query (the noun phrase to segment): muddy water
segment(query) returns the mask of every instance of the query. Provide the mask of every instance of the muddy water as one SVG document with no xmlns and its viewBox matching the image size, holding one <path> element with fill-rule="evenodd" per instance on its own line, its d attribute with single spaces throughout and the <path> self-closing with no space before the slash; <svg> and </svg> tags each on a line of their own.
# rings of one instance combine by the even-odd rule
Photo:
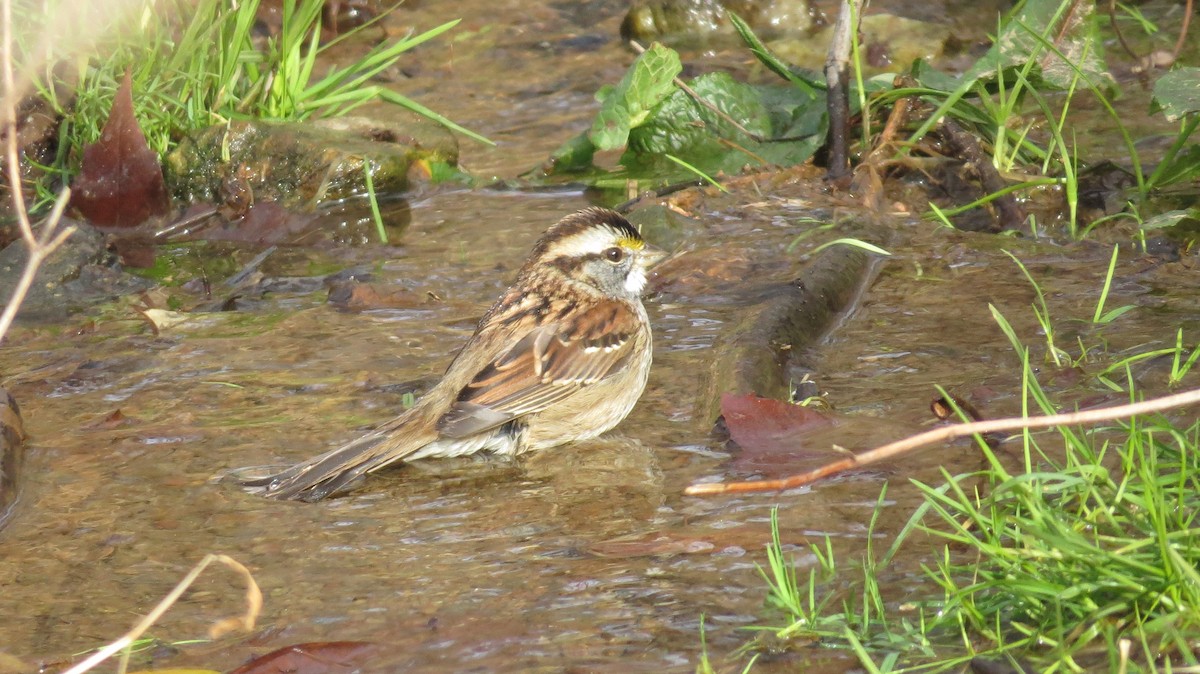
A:
<svg viewBox="0 0 1200 674">
<path fill-rule="evenodd" d="M 1109 306 L 1139 307 L 1103 330 L 1086 326 L 1111 248 L 973 236 L 935 227 L 901 211 L 850 230 L 895 252 L 853 316 L 805 357 L 841 422 L 794 454 L 761 457 L 730 451 L 694 413 L 715 342 L 753 291 L 794 278 L 812 245 L 840 234 L 821 234 L 788 251 L 809 217 L 828 219 L 854 214 L 807 176 L 745 182 L 731 196 L 703 193 L 688 203 L 701 223 L 674 238 L 683 261 L 647 303 L 655 329 L 656 366 L 643 400 L 619 431 L 591 443 L 556 450 L 520 463 L 430 462 L 383 474 L 350 496 L 315 505 L 263 501 L 212 480 L 230 468 L 292 462 L 346 440 L 399 410 L 405 391 L 421 391 L 440 373 L 546 225 L 590 201 L 581 193 L 444 192 L 421 195 L 412 203 L 412 224 L 398 245 L 323 253 L 287 252 L 269 259 L 262 271 L 275 276 L 309 276 L 315 267 L 369 265 L 377 282 L 405 287 L 429 301 L 412 308 L 346 314 L 326 305 L 324 292 L 274 295 L 246 311 L 204 315 L 154 336 L 125 301 L 63 325 L 21 325 L 0 350 L 0 373 L 23 406 L 32 439 L 21 511 L 0 538 L 0 649 L 31 659 L 64 657 L 102 644 L 132 625 L 206 552 L 226 553 L 250 567 L 267 597 L 256 633 L 157 653 L 152 665 L 230 668 L 259 653 L 302 641 L 361 640 L 383 645 L 367 671 L 694 671 L 703 616 L 713 656 L 723 659 L 749 637 L 741 628 L 783 619 L 762 604 L 766 589 L 758 574 L 773 506 L 803 570 L 814 562 L 805 547 L 829 535 L 846 560 L 860 556 L 880 489 L 890 485 L 878 535 L 887 542 L 918 502 L 908 479 L 937 480 L 937 469 L 970 470 L 979 462 L 967 442 L 790 493 L 702 499 L 680 495 L 694 481 L 783 474 L 821 462 L 833 444 L 860 450 L 924 428 L 936 384 L 963 393 L 993 417 L 1020 410 L 1015 356 L 988 313 L 996 305 L 1030 344 L 1042 340 L 1029 308 L 1035 294 L 1000 249 L 1015 252 L 1042 282 L 1065 349 L 1097 348 L 1081 373 L 1046 373 L 1063 401 L 1095 404 L 1111 397 L 1089 377 L 1115 355 L 1164 347 L 1180 326 L 1193 339 L 1200 329 L 1195 258 L 1168 264 L 1125 247 Z M 615 35 L 617 2 L 523 8 L 526 25 L 468 22 L 451 55 L 426 53 L 415 66 L 414 87 L 442 77 L 440 96 L 461 96 L 466 105 L 425 101 L 504 143 L 498 151 L 465 147 L 466 164 L 508 176 L 537 161 L 590 117 L 595 87 L 618 76 L 628 59 L 612 41 L 583 49 L 595 35 Z M 239 610 L 237 579 L 218 571 L 205 576 L 151 632 L 168 642 L 200 637 L 213 620 Z M 755 670 L 844 669 L 850 660 L 813 645 Z M 914 549 L 882 582 L 898 594 L 913 586 L 912 570 L 927 551 Z M 1161 391 L 1165 374 L 1158 362 L 1134 372 L 1148 393 Z M 438 3 L 423 3 L 408 17 L 424 26 L 448 17 Z"/>
</svg>

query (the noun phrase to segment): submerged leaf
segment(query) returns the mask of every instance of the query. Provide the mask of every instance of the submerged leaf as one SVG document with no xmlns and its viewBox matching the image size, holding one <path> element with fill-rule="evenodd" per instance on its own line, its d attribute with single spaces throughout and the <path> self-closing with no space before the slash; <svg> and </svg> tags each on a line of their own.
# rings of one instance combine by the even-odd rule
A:
<svg viewBox="0 0 1200 674">
<path fill-rule="evenodd" d="M 1153 100 L 1169 121 L 1175 121 L 1189 114 L 1200 113 L 1200 67 L 1181 67 L 1163 75 L 1154 83 Z"/>
<path fill-rule="evenodd" d="M 275 650 L 231 671 L 229 674 L 322 674 L 334 672 L 365 671 L 364 665 L 381 650 L 378 644 L 367 642 L 343 641 L 341 642 L 315 642 L 292 645 Z"/>
<path fill-rule="evenodd" d="M 1030 0 L 1021 5 L 1018 13 L 1008 18 L 991 48 L 961 77 L 964 82 L 994 78 L 1007 67 L 1023 65 L 1031 59 L 1036 59 L 1044 82 L 1066 89 L 1081 72 L 1089 83 L 1098 87 L 1105 87 L 1113 82 L 1103 58 L 1103 44 L 1098 35 L 1093 17 L 1096 3 L 1063 3 L 1058 0 Z"/>
<path fill-rule="evenodd" d="M 131 87 L 131 76 L 128 71 L 114 99 L 110 115 L 97 141 L 84 149 L 81 171 L 72 183 L 71 205 L 92 223 L 107 227 L 134 227 L 151 217 L 165 215 L 171 207 L 158 156 L 148 145 L 134 114 Z"/>
<path fill-rule="evenodd" d="M 738 395 L 727 393 L 721 396 L 721 412 L 732 440 L 744 449 L 764 454 L 785 453 L 795 453 L 802 444 L 803 435 L 818 429 L 828 428 L 834 423 L 831 418 L 811 408 L 750 394 Z"/>
<path fill-rule="evenodd" d="M 1187 221 L 1200 221 L 1200 208 L 1187 208 L 1189 209 L 1173 210 L 1162 213 L 1146 220 L 1140 224 L 1140 229 L 1146 231 L 1156 229 L 1161 229 L 1173 227 Z"/>
</svg>

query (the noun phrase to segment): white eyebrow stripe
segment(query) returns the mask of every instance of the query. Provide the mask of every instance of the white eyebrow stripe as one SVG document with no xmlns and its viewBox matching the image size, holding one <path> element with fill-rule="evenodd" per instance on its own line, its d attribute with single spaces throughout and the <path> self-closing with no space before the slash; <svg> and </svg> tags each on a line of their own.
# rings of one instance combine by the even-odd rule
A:
<svg viewBox="0 0 1200 674">
<path fill-rule="evenodd" d="M 599 252 L 616 245 L 620 237 L 619 233 L 608 227 L 601 226 L 592 228 L 575 234 L 560 241 L 554 242 L 548 251 L 552 257 L 567 256 L 576 257 Z"/>
</svg>

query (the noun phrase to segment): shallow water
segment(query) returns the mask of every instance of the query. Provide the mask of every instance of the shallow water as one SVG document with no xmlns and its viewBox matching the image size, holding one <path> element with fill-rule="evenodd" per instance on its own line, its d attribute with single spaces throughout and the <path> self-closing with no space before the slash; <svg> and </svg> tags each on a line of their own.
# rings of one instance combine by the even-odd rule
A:
<svg viewBox="0 0 1200 674">
<path fill-rule="evenodd" d="M 845 217 L 849 204 L 824 194 L 818 182 L 798 172 L 795 179 L 765 178 L 724 195 L 709 191 L 688 202 L 700 223 L 675 241 L 691 272 L 662 280 L 647 304 L 654 325 L 656 365 L 643 400 L 616 433 L 519 462 L 432 461 L 374 476 L 361 491 L 317 505 L 264 501 L 212 480 L 231 468 L 293 462 L 344 441 L 399 410 L 404 392 L 422 390 L 437 377 L 547 225 L 591 201 L 584 193 L 430 192 L 411 201 L 411 225 L 396 246 L 282 253 L 267 260 L 264 274 L 303 277 L 314 267 L 369 265 L 376 282 L 404 287 L 429 301 L 414 308 L 349 313 L 327 305 L 324 292 L 271 295 L 244 311 L 208 314 L 155 336 L 125 301 L 64 325 L 20 325 L 0 349 L 2 381 L 21 402 L 31 439 L 21 510 L 0 539 L 0 649 L 27 658 L 60 658 L 101 645 L 127 629 L 206 553 L 221 552 L 249 566 L 267 597 L 256 633 L 158 653 L 152 665 L 230 668 L 257 654 L 300 641 L 361 640 L 384 645 L 368 671 L 695 671 L 703 616 L 710 652 L 721 659 L 747 640 L 746 626 L 783 620 L 763 604 L 766 588 L 755 567 L 764 563 L 771 508 L 778 507 L 782 533 L 804 570 L 814 562 L 806 547 L 830 535 L 844 559 L 860 557 L 881 487 L 890 485 L 876 536 L 888 542 L 918 502 L 909 478 L 936 481 L 938 468 L 970 471 L 979 461 L 966 442 L 787 493 L 705 498 L 680 495 L 694 481 L 784 474 L 821 463 L 833 444 L 859 451 L 922 429 L 938 384 L 969 398 L 990 417 L 1020 411 L 1018 362 L 987 308 L 997 307 L 1029 344 L 1042 342 L 1032 315 L 1033 290 L 1001 249 L 1014 252 L 1042 284 L 1066 350 L 1105 345 L 1108 354 L 1082 368 L 1093 373 L 1112 355 L 1162 348 L 1179 327 L 1190 337 L 1200 330 L 1195 256 L 1168 264 L 1125 247 L 1108 306 L 1138 306 L 1109 327 L 1087 325 L 1111 249 L 1102 243 L 1070 246 L 958 233 L 898 211 L 854 230 L 895 253 L 853 315 L 803 359 L 839 416 L 839 425 L 809 439 L 812 455 L 748 458 L 729 450 L 694 411 L 716 338 L 738 318 L 740 298 L 795 276 L 813 245 L 839 234 L 814 235 L 789 252 L 807 217 Z M 511 176 L 538 160 L 592 116 L 594 89 L 618 78 L 628 60 L 613 40 L 583 52 L 554 45 L 585 45 L 592 34 L 616 35 L 616 3 L 597 2 L 580 15 L 557 5 L 523 7 L 528 24 L 465 23 L 452 54 L 421 52 L 413 95 L 502 142 L 500 150 L 464 147 L 464 162 L 473 170 Z M 240 586 L 231 573 L 210 571 L 151 631 L 164 642 L 201 637 L 211 622 L 239 610 Z M 1048 381 L 1064 403 L 1120 402 L 1088 376 L 1066 372 Z M 843 671 L 851 660 L 815 645 L 756 668 Z M 926 550 L 912 550 L 881 582 L 903 593 Z M 1161 391 L 1165 375 L 1157 362 L 1135 372 L 1147 394 Z M 421 26 L 449 18 L 439 3 L 423 3 L 409 16 Z M 438 96 L 476 101 L 455 110 L 418 90 L 425 80 L 439 80 Z M 480 57 L 512 66 L 503 81 Z"/>
</svg>

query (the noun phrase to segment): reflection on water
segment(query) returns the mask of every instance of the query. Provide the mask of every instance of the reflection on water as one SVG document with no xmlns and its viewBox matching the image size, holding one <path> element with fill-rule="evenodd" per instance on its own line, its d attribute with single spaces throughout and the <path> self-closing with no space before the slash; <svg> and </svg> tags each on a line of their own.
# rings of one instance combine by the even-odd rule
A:
<svg viewBox="0 0 1200 674">
<path fill-rule="evenodd" d="M 709 263 L 647 302 L 655 330 L 656 365 L 643 401 L 615 434 L 519 462 L 471 461 L 430 462 L 384 473 L 350 496 L 315 505 L 260 500 L 211 479 L 233 468 L 294 462 L 348 439 L 399 410 L 405 391 L 420 390 L 442 371 L 545 227 L 586 203 L 579 194 L 430 193 L 412 202 L 410 225 L 396 247 L 283 252 L 263 268 L 271 276 L 312 276 L 312 269 L 370 264 L 376 282 L 398 284 L 432 301 L 417 309 L 341 312 L 327 305 L 323 289 L 272 293 L 247 311 L 213 314 L 154 336 L 125 304 L 93 316 L 96 326 L 21 326 L 0 351 L 0 374 L 22 405 L 30 435 L 26 488 L 16 519 L 0 537 L 0 649 L 28 657 L 61 657 L 102 644 L 127 629 L 207 552 L 228 554 L 250 567 L 267 595 L 260 630 L 250 640 L 163 654 L 158 665 L 227 668 L 284 644 L 351 639 L 384 644 L 377 671 L 692 671 L 700 649 L 699 626 L 703 615 L 712 653 L 727 654 L 747 639 L 738 628 L 780 619 L 763 606 L 765 587 L 758 573 L 772 507 L 779 506 L 784 538 L 804 568 L 814 563 L 805 546 L 829 535 L 846 558 L 859 557 L 881 486 L 892 484 L 878 530 L 890 538 L 917 502 L 909 477 L 937 481 L 937 469 L 970 470 L 977 462 L 968 442 L 789 493 L 698 499 L 679 495 L 693 480 L 750 478 L 762 465 L 740 463 L 693 413 L 716 338 L 756 286 L 793 279 L 806 249 L 786 250 L 801 227 L 798 203 L 829 214 L 838 205 L 804 182 L 790 182 L 769 193 L 700 198 L 701 227 L 681 247 Z M 1015 357 L 989 315 L 989 303 L 1000 309 L 1031 344 L 1041 339 L 1028 309 L 1034 293 L 994 243 L 897 216 L 887 245 L 895 254 L 855 315 L 811 355 L 820 389 L 847 420 L 824 440 L 857 450 L 920 429 L 936 384 L 963 391 L 994 417 L 1019 410 Z M 498 89 L 528 88 L 523 97 L 448 107 L 411 94 L 503 142 L 500 151 L 464 148 L 467 162 L 510 175 L 534 163 L 591 117 L 593 90 L 618 78 L 629 58 L 612 42 L 589 54 L 557 51 L 536 81 L 501 77 L 467 58 L 491 59 L 497 68 L 528 61 L 537 28 L 565 30 L 555 9 L 522 6 L 528 28 L 503 27 L 465 40 L 441 95 L 471 101 L 490 79 Z M 1192 336 L 1200 326 L 1191 301 L 1200 283 L 1194 272 L 1129 257 L 1109 302 L 1143 306 L 1100 332 L 1069 319 L 1088 317 L 1109 254 L 1004 240 L 1044 284 L 1055 315 L 1063 317 L 1062 342 L 1150 350 L 1181 326 Z M 152 631 L 167 642 L 201 636 L 211 621 L 239 610 L 238 581 L 219 571 L 206 575 Z M 1057 384 L 1069 401 L 1102 394 L 1087 376 Z M 845 668 L 838 655 L 813 648 L 793 655 L 814 667 Z M 425 83 L 449 67 L 426 50 L 412 66 Z M 880 582 L 900 589 L 911 584 L 911 558 Z M 615 36 L 618 2 L 600 3 L 602 29 Z M 422 3 L 412 16 L 429 19 L 443 3 Z M 582 60 L 605 65 L 578 76 Z M 789 660 L 754 670 L 795 669 Z"/>
<path fill-rule="evenodd" d="M 619 662 L 622 669 L 691 670 L 703 614 L 714 653 L 728 652 L 746 637 L 734 628 L 771 620 L 755 565 L 762 562 L 771 507 L 778 505 L 785 536 L 805 565 L 804 545 L 829 534 L 847 554 L 858 555 L 882 483 L 893 482 L 880 531 L 893 533 L 915 504 L 907 477 L 935 480 L 937 465 L 965 471 L 976 462 L 968 443 L 789 493 L 706 499 L 680 497 L 682 486 L 701 479 L 733 479 L 761 473 L 762 465 L 740 462 L 691 415 L 702 372 L 713 359 L 712 336 L 737 313 L 734 304 L 664 292 L 648 302 L 656 331 L 656 366 L 644 400 L 617 434 L 516 462 L 466 460 L 423 463 L 382 474 L 348 497 L 314 505 L 260 500 L 210 480 L 230 468 L 294 461 L 346 439 L 400 407 L 404 382 L 439 374 L 544 226 L 583 203 L 576 196 L 525 201 L 481 193 L 433 197 L 418 211 L 400 257 L 388 263 L 380 278 L 446 299 L 418 313 L 338 312 L 319 294 L 277 298 L 287 310 L 223 315 L 151 336 L 141 322 L 112 319 L 77 337 L 38 327 L 22 328 L 0 353 L 0 365 L 23 404 L 31 434 L 27 486 L 17 519 L 0 539 L 3 558 L 0 631 L 17 654 L 58 656 L 96 645 L 125 629 L 203 555 L 220 551 L 248 564 L 268 595 L 261 634 L 252 643 L 188 656 L 220 668 L 281 645 L 312 640 L 360 640 L 386 644 L 381 662 L 418 672 L 464 668 L 549 671 Z M 1005 257 L 960 246 L 961 235 L 910 224 L 913 240 L 903 242 L 853 319 L 817 352 L 817 383 L 846 419 L 819 442 L 861 449 L 920 429 L 935 384 L 967 388 L 995 415 L 1018 409 L 1012 352 L 987 315 L 988 302 L 1000 308 L 1026 337 L 1036 339 L 1027 284 L 1013 281 Z M 1157 305 L 1104 332 L 1112 347 L 1142 345 L 1164 325 L 1197 320 L 1158 293 L 1161 272 L 1144 264 L 1138 284 L 1116 289 L 1112 302 Z M 1083 298 L 1092 297 L 1104 264 L 1068 261 L 1047 249 L 1024 246 L 1024 257 L 1063 317 L 1077 316 Z M 235 612 L 239 593 L 231 579 L 214 572 L 154 629 L 169 641 L 198 636 L 215 616 Z M 737 244 L 775 261 L 778 281 L 790 279 L 787 230 L 753 227 L 773 217 L 768 206 L 743 214 L 748 234 Z M 479 213 L 504 212 L 503 223 L 490 230 L 467 226 Z M 1089 394 L 1087 378 L 1070 384 L 1073 398 Z M 723 197 L 713 208 L 736 209 L 736 197 Z M 946 331 L 949 307 L 956 330 Z"/>
</svg>

